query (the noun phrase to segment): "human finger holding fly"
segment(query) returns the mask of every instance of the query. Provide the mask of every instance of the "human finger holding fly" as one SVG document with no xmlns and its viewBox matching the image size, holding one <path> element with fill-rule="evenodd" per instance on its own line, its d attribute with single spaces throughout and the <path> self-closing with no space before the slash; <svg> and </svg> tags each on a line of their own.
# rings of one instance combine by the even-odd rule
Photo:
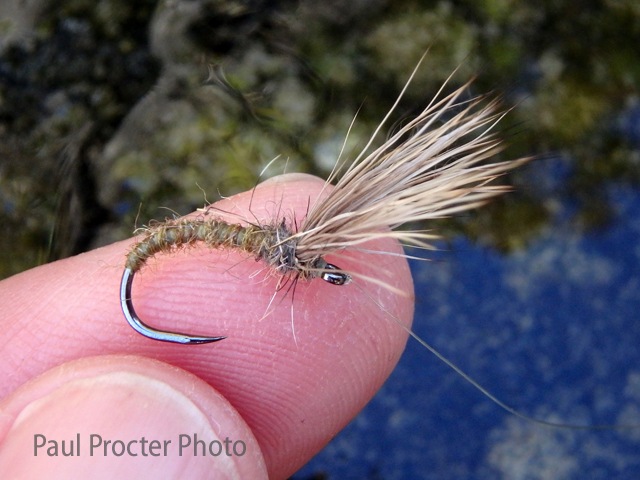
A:
<svg viewBox="0 0 640 480">
<path fill-rule="evenodd" d="M 315 177 L 291 175 L 267 181 L 251 191 L 224 200 L 182 219 L 170 219 L 141 229 L 135 243 L 129 240 L 19 274 L 0 283 L 1 298 L 7 299 L 3 316 L 3 391 L 0 470 L 16 477 L 52 475 L 83 477 L 103 471 L 109 475 L 175 478 L 286 478 L 303 465 L 361 410 L 394 368 L 407 341 L 413 310 L 413 286 L 401 243 L 427 249 L 434 234 L 420 230 L 390 230 L 405 223 L 438 218 L 476 207 L 507 189 L 489 182 L 524 161 L 486 163 L 501 149 L 492 131 L 501 117 L 494 102 L 460 100 L 464 86 L 449 95 L 436 97 L 419 116 L 408 123 L 379 148 L 371 147 L 387 116 L 351 167 L 340 161 L 328 181 L 338 180 L 335 188 Z"/>
<path fill-rule="evenodd" d="M 38 476 L 38 472 L 70 474 L 78 478 L 101 471 L 151 478 L 156 471 L 163 478 L 210 478 L 238 469 L 240 478 L 285 478 L 303 465 L 358 413 L 392 371 L 404 347 L 407 335 L 357 288 L 347 291 L 318 279 L 288 284 L 274 297 L 278 279 L 261 263 L 232 249 L 213 250 L 200 245 L 153 257 L 134 279 L 133 296 L 137 313 L 155 327 L 204 334 L 224 334 L 228 339 L 209 345 L 184 346 L 150 340 L 134 332 L 124 320 L 117 297 L 124 259 L 133 242 L 129 240 L 17 275 L 0 283 L 5 306 L 3 313 L 2 440 L 0 444 L 0 472 Z M 304 175 L 288 175 L 261 184 L 255 190 L 220 202 L 215 206 L 252 218 L 269 219 L 276 209 L 291 218 L 304 217 L 310 196 L 325 195 L 322 180 Z M 404 258 L 382 257 L 377 265 L 367 265 L 357 253 L 334 256 L 335 261 L 373 276 L 383 271 L 399 290 L 412 291 L 411 278 Z M 410 326 L 413 299 L 374 285 L 367 292 Z M 142 436 L 149 442 L 170 440 L 166 454 L 142 456 Z M 58 456 L 47 456 L 48 442 L 34 455 L 34 437 L 38 433 L 59 444 Z M 62 440 L 67 450 L 80 433 L 80 456 L 62 456 Z M 125 453 L 117 457 L 108 444 L 106 457 L 103 444 L 110 440 L 125 443 Z M 194 434 L 206 443 L 206 452 L 193 456 Z M 371 244 L 387 250 L 401 252 L 393 240 L 380 241 Z M 100 435 L 103 443 L 90 454 L 92 435 Z M 187 435 L 193 444 L 180 452 L 180 435 Z M 226 455 L 224 442 L 228 437 L 231 456 Z M 126 443 L 135 440 L 130 453 L 126 452 Z"/>
</svg>

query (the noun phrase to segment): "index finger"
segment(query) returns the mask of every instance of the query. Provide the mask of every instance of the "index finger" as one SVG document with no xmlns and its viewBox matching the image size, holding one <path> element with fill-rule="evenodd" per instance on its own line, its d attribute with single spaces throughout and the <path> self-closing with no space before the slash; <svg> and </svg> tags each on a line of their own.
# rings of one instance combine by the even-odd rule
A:
<svg viewBox="0 0 640 480">
<path fill-rule="evenodd" d="M 272 478 L 290 475 L 328 442 L 364 406 L 390 374 L 405 346 L 407 335 L 397 321 L 409 327 L 413 311 L 412 284 L 406 260 L 395 256 L 370 255 L 365 252 L 344 252 L 329 261 L 365 276 L 393 279 L 393 288 L 409 294 L 402 296 L 378 284 L 355 281 L 351 285 L 335 286 L 319 280 L 301 281 L 276 293 L 279 278 L 262 263 L 234 250 L 213 250 L 200 246 L 155 256 L 136 276 L 132 300 L 141 319 L 157 328 L 201 334 L 227 336 L 227 340 L 207 345 L 184 346 L 152 341 L 136 333 L 127 325 L 120 309 L 119 287 L 125 256 L 134 242 L 128 240 L 22 273 L 0 283 L 0 294 L 6 301 L 1 321 L 3 396 L 34 376 L 58 364 L 84 356 L 111 353 L 132 353 L 165 361 L 196 374 L 226 396 L 251 427 L 262 448 Z M 234 219 L 222 212 L 231 212 L 261 222 L 301 219 L 325 185 L 318 178 L 296 176 L 270 182 L 215 204 L 229 221 Z M 382 240 L 366 247 L 399 254 L 400 246 L 393 240 Z"/>
</svg>

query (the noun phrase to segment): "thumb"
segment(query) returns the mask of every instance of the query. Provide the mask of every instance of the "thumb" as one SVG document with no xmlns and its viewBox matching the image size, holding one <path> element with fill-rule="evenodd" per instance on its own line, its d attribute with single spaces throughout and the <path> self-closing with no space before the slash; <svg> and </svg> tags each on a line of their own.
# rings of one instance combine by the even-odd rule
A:
<svg viewBox="0 0 640 480">
<path fill-rule="evenodd" d="M 23 386 L 0 404 L 0 470 L 9 478 L 266 478 L 266 469 L 259 446 L 250 430 L 234 408 L 217 392 L 204 382 L 184 371 L 160 362 L 133 356 L 102 356 L 74 361 L 53 369 Z"/>
</svg>

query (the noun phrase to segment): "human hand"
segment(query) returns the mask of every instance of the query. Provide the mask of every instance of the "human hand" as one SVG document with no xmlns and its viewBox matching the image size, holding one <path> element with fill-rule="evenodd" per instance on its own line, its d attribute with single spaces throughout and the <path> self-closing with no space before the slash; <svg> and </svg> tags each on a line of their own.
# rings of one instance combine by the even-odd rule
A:
<svg viewBox="0 0 640 480">
<path fill-rule="evenodd" d="M 286 478 L 302 466 L 363 408 L 394 368 L 406 342 L 407 334 L 378 304 L 408 327 L 412 319 L 413 303 L 411 277 L 406 261 L 399 257 L 350 252 L 327 259 L 342 267 L 374 278 L 393 279 L 393 288 L 410 293 L 404 297 L 381 286 L 356 279 L 352 285 L 334 286 L 318 279 L 298 282 L 293 290 L 274 294 L 278 277 L 267 272 L 265 266 L 239 252 L 226 250 L 212 251 L 203 246 L 155 257 L 136 275 L 132 300 L 142 320 L 155 327 L 196 334 L 228 336 L 226 340 L 208 345 L 183 346 L 152 341 L 131 330 L 120 311 L 119 287 L 125 256 L 133 241 L 128 240 L 28 271 L 0 282 L 3 310 L 0 314 L 1 338 L 0 471 L 10 478 L 128 477 L 199 478 Z M 299 221 L 322 188 L 320 179 L 304 175 L 287 175 L 265 182 L 254 190 L 218 202 L 215 207 L 265 222 L 293 212 Z M 193 456 L 194 435 L 217 452 Z M 400 253 L 400 245 L 386 239 L 368 247 Z M 67 451 L 79 437 L 78 456 L 62 456 L 62 440 Z M 107 439 L 131 446 L 119 456 L 120 443 L 104 446 Z M 100 438 L 104 442 L 90 453 L 90 446 Z M 180 453 L 180 443 L 193 442 Z M 161 448 L 152 450 L 151 441 L 157 441 Z"/>
</svg>

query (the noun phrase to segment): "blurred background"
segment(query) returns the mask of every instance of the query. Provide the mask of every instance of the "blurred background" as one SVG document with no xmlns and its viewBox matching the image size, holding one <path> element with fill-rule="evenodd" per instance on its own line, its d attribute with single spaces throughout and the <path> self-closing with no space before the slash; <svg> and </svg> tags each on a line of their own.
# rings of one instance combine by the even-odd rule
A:
<svg viewBox="0 0 640 480">
<path fill-rule="evenodd" d="M 166 208 L 184 215 L 208 202 L 253 187 L 261 178 L 295 170 L 326 176 L 337 156 L 353 117 L 358 114 L 346 151 L 353 157 L 391 106 L 423 52 L 430 52 L 385 132 L 419 112 L 457 67 L 447 91 L 476 76 L 470 94 L 495 93 L 511 111 L 500 125 L 508 145 L 503 159 L 534 155 L 536 159 L 507 179 L 516 190 L 484 209 L 429 226 L 447 236 L 427 262 L 414 262 L 417 307 L 414 330 L 509 405 L 536 418 L 575 424 L 640 423 L 640 189 L 640 5 L 635 0 L 531 1 L 520 0 L 450 1 L 173 0 L 128 2 L 123 0 L 3 0 L 0 9 L 0 278 L 130 236 L 135 226 L 168 216 Z M 543 428 L 502 411 L 411 339 L 400 365 L 369 407 L 294 478 L 439 478 L 581 479 L 630 478 L 640 469 L 640 430 L 581 431 Z M 279 155 L 279 160 L 260 178 L 264 165 Z"/>
</svg>

